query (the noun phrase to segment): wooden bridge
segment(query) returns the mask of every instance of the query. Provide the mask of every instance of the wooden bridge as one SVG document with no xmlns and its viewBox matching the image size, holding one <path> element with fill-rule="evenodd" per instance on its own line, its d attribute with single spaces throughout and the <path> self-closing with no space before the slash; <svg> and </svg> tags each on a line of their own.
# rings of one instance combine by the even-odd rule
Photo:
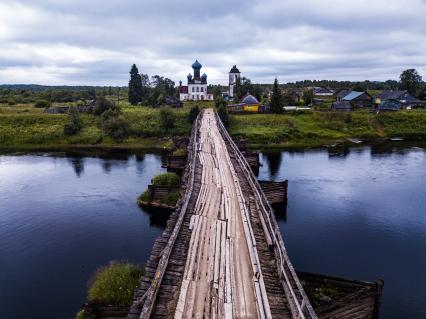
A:
<svg viewBox="0 0 426 319">
<path fill-rule="evenodd" d="M 139 289 L 135 292 L 135 299 L 128 315 L 130 319 L 145 318 L 318 318 L 288 257 L 275 217 L 266 197 L 244 157 L 229 135 L 216 113 L 211 109 L 205 109 L 194 123 L 188 148 L 188 159 L 183 175 L 183 194 L 161 237 L 156 240 Z"/>
</svg>

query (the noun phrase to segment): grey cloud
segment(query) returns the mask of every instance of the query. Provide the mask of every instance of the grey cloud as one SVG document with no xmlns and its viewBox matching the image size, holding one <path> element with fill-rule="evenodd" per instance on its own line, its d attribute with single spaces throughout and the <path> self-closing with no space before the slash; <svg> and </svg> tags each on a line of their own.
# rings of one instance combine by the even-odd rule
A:
<svg viewBox="0 0 426 319">
<path fill-rule="evenodd" d="M 9 13 L 15 19 L 0 19 L 0 81 L 28 81 L 28 77 L 19 79 L 19 75 L 13 76 L 13 67 L 21 71 L 38 72 L 36 78 L 43 81 L 43 72 L 46 72 L 45 84 L 50 81 L 61 82 L 52 84 L 80 84 L 126 85 L 130 64 L 136 62 L 142 72 L 150 74 L 162 74 L 171 78 L 176 82 L 185 79 L 193 59 L 198 58 L 209 73 L 209 83 L 226 82 L 229 67 L 234 64 L 239 65 L 242 72 L 256 82 L 271 82 L 275 75 L 284 80 L 300 80 L 320 77 L 352 80 L 397 78 L 400 71 L 407 67 L 415 67 L 422 73 L 426 72 L 426 25 L 423 21 L 426 13 L 426 1 L 412 0 L 409 5 L 404 0 L 394 0 L 391 5 L 387 0 L 355 0 L 350 2 L 309 0 L 305 1 L 287 0 L 283 1 L 265 0 L 210 1 L 192 0 L 183 1 L 163 0 L 126 1 L 76 0 L 72 2 L 45 0 L 24 0 L 20 2 L 10 1 L 0 9 L 15 11 L 3 13 L 6 18 Z M 17 57 L 9 50 L 1 49 L 17 47 L 26 51 Z M 53 76 L 56 69 L 58 74 Z"/>
</svg>

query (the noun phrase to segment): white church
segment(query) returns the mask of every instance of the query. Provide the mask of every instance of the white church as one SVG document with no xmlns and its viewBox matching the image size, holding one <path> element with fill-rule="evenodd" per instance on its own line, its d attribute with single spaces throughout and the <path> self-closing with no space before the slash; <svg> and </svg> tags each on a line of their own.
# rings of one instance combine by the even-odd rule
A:
<svg viewBox="0 0 426 319">
<path fill-rule="evenodd" d="M 193 77 L 190 72 L 187 77 L 187 86 L 183 86 L 181 80 L 179 87 L 179 97 L 181 101 L 188 100 L 214 100 L 213 94 L 209 94 L 207 91 L 207 76 L 205 73 L 200 76 L 200 72 L 202 65 L 196 60 L 192 65 L 193 71 L 194 73 Z"/>
</svg>

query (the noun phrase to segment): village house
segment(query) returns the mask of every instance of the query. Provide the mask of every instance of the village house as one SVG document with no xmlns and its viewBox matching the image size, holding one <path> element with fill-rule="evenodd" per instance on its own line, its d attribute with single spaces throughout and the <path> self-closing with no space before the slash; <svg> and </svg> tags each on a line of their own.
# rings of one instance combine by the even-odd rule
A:
<svg viewBox="0 0 426 319">
<path fill-rule="evenodd" d="M 317 96 L 333 96 L 334 92 L 333 90 L 327 88 L 317 87 L 313 87 L 312 90 L 314 95 Z"/>
<path fill-rule="evenodd" d="M 352 91 L 345 89 L 340 89 L 339 91 L 335 92 L 335 97 L 337 102 L 341 102 L 343 98 L 344 97 L 350 93 Z"/>
<path fill-rule="evenodd" d="M 372 97 L 369 93 L 365 92 L 352 91 L 349 94 L 342 98 L 342 101 L 348 101 L 354 109 L 355 108 L 371 108 L 373 105 Z"/>
<path fill-rule="evenodd" d="M 244 112 L 257 113 L 259 112 L 260 104 L 256 97 L 255 97 L 248 92 L 247 94 L 243 96 L 239 104 L 232 104 L 228 105 L 228 111 L 231 113 L 242 113 Z"/>
<path fill-rule="evenodd" d="M 190 72 L 187 77 L 187 85 L 185 86 L 182 85 L 182 81 L 180 81 L 179 90 L 179 97 L 180 101 L 189 100 L 214 100 L 213 94 L 208 93 L 207 88 L 207 76 L 205 73 L 200 76 L 200 72 L 202 65 L 196 60 L 192 65 L 194 76 Z"/>
<path fill-rule="evenodd" d="M 394 111 L 404 109 L 409 109 L 423 105 L 422 102 L 406 91 L 383 91 L 376 99 L 376 104 L 379 110 L 385 110 Z"/>
</svg>

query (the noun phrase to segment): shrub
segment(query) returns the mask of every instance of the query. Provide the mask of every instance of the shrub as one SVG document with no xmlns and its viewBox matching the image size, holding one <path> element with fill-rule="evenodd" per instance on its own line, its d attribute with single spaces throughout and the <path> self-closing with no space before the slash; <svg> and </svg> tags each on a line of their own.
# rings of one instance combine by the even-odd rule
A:
<svg viewBox="0 0 426 319">
<path fill-rule="evenodd" d="M 116 117 L 112 116 L 105 120 L 103 122 L 105 132 L 112 138 L 117 141 L 122 141 L 128 137 L 130 132 L 130 123 L 125 118 L 121 117 L 122 116 Z"/>
<path fill-rule="evenodd" d="M 80 131 L 83 126 L 82 122 L 80 118 L 78 110 L 75 107 L 71 106 L 68 112 L 68 121 L 69 122 L 65 123 L 63 131 L 64 135 L 69 136 L 76 134 Z"/>
<path fill-rule="evenodd" d="M 174 156 L 186 156 L 187 154 L 187 150 L 183 148 L 179 148 L 175 150 L 174 150 L 172 154 Z"/>
<path fill-rule="evenodd" d="M 230 122 L 228 110 L 227 110 L 226 106 L 222 105 L 220 105 L 217 111 L 218 115 L 225 126 L 228 126 Z"/>
<path fill-rule="evenodd" d="M 188 114 L 188 121 L 191 123 L 193 123 L 197 117 L 200 111 L 198 105 L 193 105 L 195 106 L 192 106 Z"/>
<path fill-rule="evenodd" d="M 37 108 L 48 108 L 50 105 L 50 103 L 46 100 L 37 100 L 34 105 Z"/>
<path fill-rule="evenodd" d="M 130 305 L 132 301 L 134 291 L 139 285 L 139 280 L 143 272 L 142 268 L 136 266 L 129 263 L 125 263 L 111 262 L 108 266 L 99 268 L 95 273 L 93 282 L 90 287 L 88 294 L 88 301 L 91 303 L 120 305 Z"/>
<path fill-rule="evenodd" d="M 175 126 L 176 117 L 174 111 L 167 107 L 162 107 L 160 110 L 159 114 L 160 124 L 163 129 L 168 130 L 174 128 Z"/>
<path fill-rule="evenodd" d="M 180 177 L 175 173 L 165 173 L 158 175 L 153 178 L 152 183 L 153 185 L 170 186 L 179 186 L 180 184 Z"/>
<path fill-rule="evenodd" d="M 102 96 L 96 100 L 95 106 L 93 110 L 93 113 L 96 115 L 100 115 L 106 111 L 114 107 L 114 103 L 106 98 Z"/>
<path fill-rule="evenodd" d="M 103 120 L 106 120 L 112 117 L 117 117 L 122 114 L 121 108 L 115 104 L 113 104 L 113 105 L 104 112 L 103 112 L 101 116 L 102 116 Z"/>
<path fill-rule="evenodd" d="M 16 104 L 15 100 L 13 99 L 9 99 L 8 101 L 8 105 L 10 105 L 11 106 Z"/>
</svg>

